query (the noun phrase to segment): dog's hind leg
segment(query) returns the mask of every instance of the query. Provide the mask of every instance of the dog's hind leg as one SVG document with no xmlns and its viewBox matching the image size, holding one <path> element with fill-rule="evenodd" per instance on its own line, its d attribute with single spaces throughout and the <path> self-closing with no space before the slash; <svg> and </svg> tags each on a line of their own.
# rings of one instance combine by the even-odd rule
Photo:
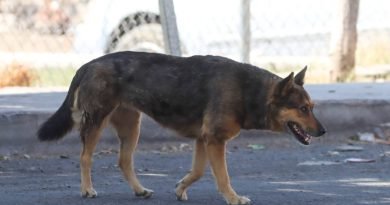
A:
<svg viewBox="0 0 390 205">
<path fill-rule="evenodd" d="M 143 187 L 137 178 L 134 168 L 133 155 L 137 145 L 139 137 L 140 129 L 140 122 L 141 116 L 140 112 L 135 109 L 131 108 L 118 107 L 113 114 L 111 118 L 111 122 L 113 126 L 116 130 L 120 141 L 119 166 L 122 171 L 125 178 L 133 189 L 136 196 L 147 198 L 152 197 L 153 191 L 149 189 Z"/>
<path fill-rule="evenodd" d="M 83 143 L 83 147 L 80 158 L 81 180 L 81 194 L 84 198 L 85 197 L 93 198 L 97 196 L 97 192 L 94 189 L 92 183 L 91 174 L 92 158 L 94 150 L 98 141 L 100 137 L 101 132 L 103 128 L 103 123 L 102 123 L 97 126 L 92 127 L 87 129 L 89 130 L 85 132 L 82 131 L 83 134 L 81 136 Z M 83 128 L 86 129 L 88 128 Z"/>
<path fill-rule="evenodd" d="M 80 158 L 81 178 L 81 196 L 86 197 L 93 198 L 97 196 L 97 192 L 93 188 L 91 176 L 92 159 L 94 150 L 97 144 L 103 129 L 107 123 L 111 112 L 115 109 L 115 105 L 107 105 L 105 107 L 93 110 L 84 109 L 82 116 L 80 127 L 80 134 L 83 144 L 83 146 Z M 92 108 L 93 106 L 88 107 Z"/>
<path fill-rule="evenodd" d="M 192 169 L 190 173 L 180 180 L 176 186 L 176 195 L 177 199 L 181 201 L 188 200 L 187 194 L 186 193 L 187 189 L 190 185 L 198 180 L 203 176 L 205 167 L 207 162 L 207 158 L 205 148 L 205 144 L 203 140 L 201 139 L 197 139 L 195 143 L 195 147 L 193 155 Z"/>
</svg>

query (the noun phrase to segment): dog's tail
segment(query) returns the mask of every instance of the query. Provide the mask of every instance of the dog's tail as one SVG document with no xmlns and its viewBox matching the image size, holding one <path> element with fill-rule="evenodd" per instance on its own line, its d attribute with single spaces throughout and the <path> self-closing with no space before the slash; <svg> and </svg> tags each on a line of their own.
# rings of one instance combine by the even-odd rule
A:
<svg viewBox="0 0 390 205">
<path fill-rule="evenodd" d="M 71 84 L 66 97 L 64 101 L 57 111 L 45 122 L 42 124 L 37 132 L 38 139 L 41 141 L 49 141 L 58 140 L 65 136 L 74 126 L 74 122 L 72 118 L 72 112 L 71 107 L 72 109 L 75 93 L 80 84 L 82 77 L 85 72 L 82 66 L 77 72 L 75 76 L 72 80 Z"/>
</svg>

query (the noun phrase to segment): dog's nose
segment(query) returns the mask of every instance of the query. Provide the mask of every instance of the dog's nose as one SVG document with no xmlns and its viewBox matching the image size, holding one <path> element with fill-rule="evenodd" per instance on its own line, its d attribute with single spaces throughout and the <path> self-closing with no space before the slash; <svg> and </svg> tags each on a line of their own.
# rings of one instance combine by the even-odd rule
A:
<svg viewBox="0 0 390 205">
<path fill-rule="evenodd" d="M 327 131 L 326 132 L 325 128 L 321 127 L 319 131 L 319 136 L 320 136 L 324 135 Z"/>
</svg>

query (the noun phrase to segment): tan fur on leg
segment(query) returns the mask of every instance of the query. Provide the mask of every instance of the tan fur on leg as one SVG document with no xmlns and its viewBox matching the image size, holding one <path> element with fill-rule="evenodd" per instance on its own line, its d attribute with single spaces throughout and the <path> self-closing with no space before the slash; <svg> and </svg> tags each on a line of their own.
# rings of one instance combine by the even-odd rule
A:
<svg viewBox="0 0 390 205">
<path fill-rule="evenodd" d="M 113 114 L 111 118 L 111 122 L 115 129 L 120 140 L 119 166 L 120 167 L 125 178 L 133 189 L 136 196 L 147 198 L 152 197 L 153 191 L 149 189 L 144 188 L 139 181 L 134 170 L 133 154 L 136 148 L 138 141 L 140 129 L 140 112 L 132 108 L 128 108 L 118 107 Z"/>
<path fill-rule="evenodd" d="M 226 151 L 226 142 L 219 143 L 208 143 L 206 146 L 207 153 L 212 169 L 213 174 L 217 184 L 218 190 L 221 192 L 228 204 L 236 205 L 240 205 L 249 204 L 250 200 L 246 197 L 241 196 L 237 195 L 231 186 L 227 168 L 225 155 Z"/>
<path fill-rule="evenodd" d="M 92 183 L 91 174 L 92 158 L 94 150 L 98 141 L 100 137 L 101 131 L 103 126 L 99 127 L 97 127 L 92 129 L 87 136 L 84 137 L 83 148 L 80 158 L 81 178 L 81 195 L 84 197 L 88 197 L 93 198 L 97 196 L 97 192 L 94 189 Z"/>
<path fill-rule="evenodd" d="M 195 147 L 193 155 L 192 169 L 190 173 L 188 174 L 178 182 L 176 189 L 176 193 L 177 199 L 181 201 L 184 200 L 188 200 L 187 194 L 186 192 L 189 186 L 198 180 L 203 176 L 205 167 L 207 162 L 207 158 L 206 154 L 204 141 L 200 139 L 198 139 L 195 144 Z"/>
</svg>

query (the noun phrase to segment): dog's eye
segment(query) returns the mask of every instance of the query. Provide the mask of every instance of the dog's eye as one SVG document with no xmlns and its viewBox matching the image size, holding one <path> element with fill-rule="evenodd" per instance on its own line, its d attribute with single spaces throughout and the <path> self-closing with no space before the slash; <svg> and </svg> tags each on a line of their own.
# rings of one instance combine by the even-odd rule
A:
<svg viewBox="0 0 390 205">
<path fill-rule="evenodd" d="M 308 108 L 307 106 L 302 106 L 300 109 L 303 113 L 307 113 L 309 109 Z"/>
</svg>

